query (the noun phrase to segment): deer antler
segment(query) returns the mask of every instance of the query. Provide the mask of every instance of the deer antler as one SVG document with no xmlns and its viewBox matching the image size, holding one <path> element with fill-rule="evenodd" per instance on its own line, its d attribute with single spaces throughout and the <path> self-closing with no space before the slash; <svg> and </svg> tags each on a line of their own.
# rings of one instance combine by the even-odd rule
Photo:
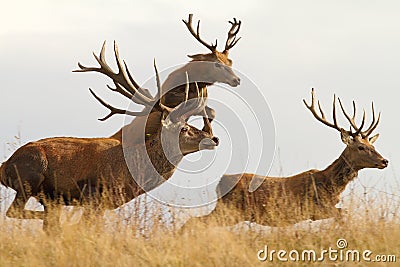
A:
<svg viewBox="0 0 400 267">
<path fill-rule="evenodd" d="M 170 114 L 170 118 L 172 122 L 185 121 L 191 116 L 196 114 L 200 114 L 201 110 L 205 112 L 206 98 L 203 93 L 203 90 L 200 91 L 196 81 L 195 83 L 197 91 L 197 99 L 192 98 L 187 106 L 189 94 L 189 79 L 187 71 L 186 73 L 186 77 L 185 96 L 186 94 L 185 100 L 181 104 L 174 108 L 169 107 L 163 104 L 160 98 L 159 102 L 160 108 Z M 156 75 L 156 81 L 158 89 L 158 92 L 161 92 L 160 80 L 158 71 L 156 66 L 154 62 L 154 67 Z"/>
<path fill-rule="evenodd" d="M 375 121 L 376 114 L 375 116 L 374 105 L 372 101 L 372 109 L 373 119 L 370 126 L 366 131 L 361 131 L 365 124 L 366 114 L 365 109 L 363 112 L 363 116 L 362 121 L 360 126 L 357 126 L 355 121 L 356 115 L 356 106 L 355 101 L 352 102 L 353 106 L 353 114 L 351 118 L 345 110 L 340 99 L 338 98 L 341 109 L 344 115 L 349 122 L 351 126 L 355 131 L 350 130 L 345 132 L 354 137 L 360 134 L 363 139 L 369 136 L 377 126 L 379 122 L 380 118 L 380 112 L 377 121 Z M 315 93 L 313 87 L 311 93 L 312 97 L 310 106 L 303 98 L 303 101 L 307 108 L 309 109 L 316 119 L 326 125 L 339 131 L 345 131 L 345 130 L 338 125 L 336 115 L 336 97 L 334 94 L 333 107 L 333 124 L 327 121 L 319 101 L 318 100 L 318 105 L 319 111 L 321 115 L 319 115 L 315 108 Z"/>
<path fill-rule="evenodd" d="M 242 38 L 240 37 L 236 39 L 237 34 L 239 31 L 241 26 L 241 22 L 239 19 L 239 21 L 235 18 L 233 18 L 233 21 L 228 21 L 232 26 L 228 32 L 228 36 L 225 44 L 225 48 L 223 52 L 224 54 L 228 53 L 231 48 L 235 46 L 237 42 Z M 214 46 L 213 44 L 209 44 L 200 38 L 200 21 L 199 19 L 197 23 L 197 27 L 196 32 L 193 28 L 192 23 L 193 14 L 189 14 L 188 21 L 182 20 L 185 24 L 192 35 L 194 37 L 202 44 L 214 53 L 217 51 L 217 46 L 218 40 L 216 40 Z"/>
<path fill-rule="evenodd" d="M 142 110 L 144 111 L 137 112 L 116 108 L 111 105 L 107 103 L 94 93 L 94 92 L 90 87 L 89 89 L 90 93 L 94 96 L 96 100 L 97 100 L 104 106 L 110 110 L 110 113 L 106 116 L 98 120 L 103 121 L 104 121 L 116 114 L 124 114 L 132 116 L 141 116 L 146 115 L 150 113 L 150 110 L 148 109 Z"/>
<path fill-rule="evenodd" d="M 150 108 L 155 104 L 158 98 L 153 98 L 147 89 L 141 88 L 135 81 L 132 77 L 124 60 L 123 65 L 119 56 L 118 46 L 114 40 L 114 50 L 115 58 L 117 63 L 118 71 L 116 74 L 107 63 L 105 57 L 106 42 L 104 41 L 99 57 L 94 52 L 93 54 L 100 67 L 86 67 L 79 63 L 78 62 L 79 70 L 75 70 L 72 72 L 98 72 L 103 74 L 107 76 L 113 80 L 115 87 L 115 89 L 107 85 L 110 90 L 117 92 L 128 98 L 136 103 L 146 106 Z M 149 112 L 141 114 L 144 115 L 149 114 L 147 113 Z"/>
<path fill-rule="evenodd" d="M 378 118 L 375 122 L 376 114 L 375 116 L 374 104 L 372 101 L 372 110 L 373 118 L 371 123 L 369 127 L 366 131 L 361 132 L 361 134 L 363 137 L 364 138 L 369 136 L 375 130 L 379 123 L 381 114 L 379 111 Z"/>
<path fill-rule="evenodd" d="M 160 100 L 158 103 L 161 110 L 169 114 L 172 122 L 185 121 L 191 116 L 195 114 L 199 114 L 203 110 L 205 109 L 206 103 L 206 98 L 203 94 L 203 90 L 199 93 L 200 91 L 196 83 L 198 98 L 194 99 L 191 99 L 189 104 L 187 106 L 189 86 L 189 80 L 187 72 L 186 74 L 186 96 L 185 101 L 181 103 L 178 107 L 172 108 L 165 105 Z M 89 89 L 91 93 L 103 106 L 107 107 L 111 111 L 108 115 L 103 118 L 98 120 L 104 121 L 116 114 L 124 114 L 132 116 L 140 116 L 149 114 L 151 111 L 150 107 L 142 111 L 137 112 L 116 108 L 106 102 L 94 93 L 92 89 Z M 162 89 L 158 70 L 154 59 L 154 66 L 156 78 L 157 89 L 157 93 L 155 99 L 159 99 L 162 94 Z"/>
<path fill-rule="evenodd" d="M 356 111 L 355 102 L 354 100 L 353 103 L 353 115 L 350 119 L 350 117 L 345 110 L 340 99 L 341 98 L 338 98 L 340 106 L 344 115 L 351 125 L 356 132 L 355 131 L 354 136 L 359 135 L 365 123 L 365 118 L 366 114 L 364 109 L 363 112 L 363 117 L 362 122 L 360 127 L 357 126 L 355 122 Z"/>
<path fill-rule="evenodd" d="M 160 95 L 162 94 L 160 81 L 159 74 L 157 69 L 155 59 L 154 61 L 154 66 L 156 74 L 156 78 L 158 91 L 155 97 L 150 99 L 150 101 L 146 102 L 146 107 L 143 111 L 137 112 L 116 108 L 106 102 L 99 97 L 89 88 L 89 89 L 91 93 L 103 106 L 107 107 L 110 111 L 108 115 L 103 118 L 98 120 L 104 121 L 106 120 L 115 114 L 124 114 L 132 116 L 141 116 L 146 115 L 150 113 L 153 107 L 153 103 L 157 100 L 158 100 Z M 171 112 L 172 108 L 167 107 L 163 105 L 159 101 L 160 107 L 160 108 L 167 111 L 167 112 Z M 119 89 L 117 88 L 123 89 L 116 83 L 117 87 L 115 88 Z M 136 100 L 131 99 L 136 103 L 139 103 L 135 101 Z M 113 89 L 109 87 L 112 91 Z M 121 93 L 124 95 L 126 94 Z M 142 102 L 141 100 L 140 105 Z"/>
<path fill-rule="evenodd" d="M 232 25 L 230 31 L 229 29 L 228 35 L 223 53 L 227 53 L 232 47 L 236 45 L 236 44 L 241 38 L 240 36 L 237 40 L 236 37 L 238 32 L 239 32 L 241 25 L 241 20 L 237 21 L 236 18 L 233 18 L 233 21 L 229 21 L 230 24 Z"/>
<path fill-rule="evenodd" d="M 182 20 L 187 27 L 189 31 L 192 35 L 197 40 L 206 47 L 213 52 L 215 52 L 217 47 L 217 41 L 216 39 L 214 46 L 212 43 L 211 45 L 201 39 L 200 34 L 199 28 L 200 26 L 200 20 L 198 20 L 197 27 L 197 31 L 195 32 L 192 26 L 192 20 L 193 14 L 189 14 L 188 21 Z"/>
<path fill-rule="evenodd" d="M 182 121 L 186 121 L 189 117 L 193 115 L 200 114 L 205 109 L 206 103 L 206 98 L 203 93 L 203 91 L 200 91 L 198 87 L 196 81 L 196 85 L 198 97 L 190 99 L 189 104 L 187 104 L 187 99 L 177 107 L 170 113 L 170 117 L 172 122 Z M 187 82 L 187 86 L 188 88 L 188 84 Z"/>
<path fill-rule="evenodd" d="M 315 95 L 314 88 L 312 88 L 311 96 L 312 95 L 311 103 L 309 106 L 305 100 L 304 98 L 303 101 L 306 107 L 309 109 L 316 119 L 326 125 L 339 131 L 341 131 L 341 128 L 338 126 L 336 116 L 336 96 L 334 96 L 333 105 L 333 119 L 334 123 L 333 124 L 326 120 L 326 119 L 325 115 L 318 100 L 318 107 L 321 114 L 321 117 L 315 109 Z"/>
<path fill-rule="evenodd" d="M 147 115 L 152 111 L 154 106 L 158 103 L 160 109 L 171 114 L 171 120 L 177 121 L 183 119 L 185 120 L 205 108 L 205 103 L 206 101 L 202 90 L 199 97 L 199 88 L 197 87 L 198 100 L 193 100 L 188 106 L 186 103 L 188 99 L 189 83 L 188 76 L 186 72 L 186 97 L 184 102 L 175 109 L 164 105 L 160 99 L 162 92 L 160 79 L 155 60 L 154 61 L 154 66 L 156 77 L 157 88 L 158 90 L 154 98 L 147 89 L 142 88 L 135 82 L 130 73 L 126 64 L 122 65 L 119 55 L 117 44 L 114 41 L 114 51 L 118 69 L 117 73 L 114 72 L 107 63 L 105 59 L 105 50 L 106 42 L 104 42 L 99 56 L 93 53 L 96 60 L 99 63 L 100 67 L 86 67 L 79 63 L 80 70 L 76 70 L 73 72 L 98 72 L 107 76 L 113 80 L 115 87 L 114 89 L 108 85 L 106 86 L 111 90 L 117 92 L 138 104 L 144 105 L 145 109 L 142 111 L 132 111 L 116 108 L 106 102 L 94 93 L 92 89 L 89 89 L 92 95 L 104 106 L 110 110 L 110 114 L 98 120 L 104 121 L 116 114 L 124 114 L 132 116 L 142 116 Z M 188 18 L 191 22 L 191 17 Z"/>
</svg>

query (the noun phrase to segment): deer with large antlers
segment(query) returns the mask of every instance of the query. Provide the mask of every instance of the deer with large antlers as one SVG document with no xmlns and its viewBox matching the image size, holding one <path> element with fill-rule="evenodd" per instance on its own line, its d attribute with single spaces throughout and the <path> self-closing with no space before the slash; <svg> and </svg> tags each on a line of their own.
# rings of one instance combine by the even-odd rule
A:
<svg viewBox="0 0 400 267">
<path fill-rule="evenodd" d="M 307 219 L 316 220 L 340 216 L 341 209 L 334 206 L 340 201 L 340 194 L 344 191 L 347 184 L 357 177 L 359 170 L 366 168 L 375 168 L 382 169 L 387 167 L 388 163 L 375 149 L 373 145 L 379 135 L 370 136 L 379 123 L 380 113 L 377 120 L 372 102 L 372 121 L 368 129 L 363 130 L 365 122 L 365 110 L 359 127 L 356 123 L 356 106 L 353 100 L 353 116 L 348 115 L 339 98 L 339 103 L 345 117 L 351 125 L 350 130 L 346 130 L 338 125 L 336 114 L 336 96 L 334 96 L 333 107 L 333 123 L 327 120 L 319 102 L 316 104 L 314 89 L 313 88 L 311 104 L 304 103 L 316 119 L 325 125 L 338 131 L 346 148 L 336 160 L 324 170 L 311 170 L 289 177 L 279 178 L 248 174 L 223 175 L 217 187 L 217 193 L 220 197 L 214 210 L 207 216 L 196 218 L 191 218 L 183 228 L 188 229 L 199 221 L 207 224 L 218 223 L 218 225 L 225 224 L 233 224 L 243 221 L 252 221 L 262 225 L 275 226 L 287 226 Z M 254 192 L 248 192 L 252 182 L 252 178 L 262 184 Z M 225 214 L 229 219 L 224 221 Z"/>
<path fill-rule="evenodd" d="M 217 40 L 214 45 L 208 43 L 200 37 L 200 20 L 198 21 L 196 30 L 194 30 L 192 23 L 193 14 L 190 14 L 187 21 L 182 20 L 191 34 L 198 42 L 210 50 L 210 53 L 204 54 L 188 55 L 193 60 L 169 74 L 162 86 L 162 93 L 161 98 L 163 102 L 170 107 L 175 107 L 184 101 L 188 95 L 189 99 L 197 97 L 197 85 L 205 97 L 208 97 L 207 87 L 217 82 L 227 84 L 236 88 L 240 83 L 240 78 L 232 71 L 232 61 L 229 57 L 229 51 L 236 45 L 240 38 L 236 38 L 241 26 L 241 21 L 234 19 L 230 21 L 231 27 L 228 32 L 224 50 L 221 52 L 217 50 Z M 125 62 L 121 62 L 116 44 L 114 42 L 114 50 L 117 61 L 118 68 L 118 72 L 114 72 L 105 61 L 105 41 L 99 56 L 93 54 L 101 67 L 86 67 L 79 64 L 80 69 L 76 72 L 99 72 L 111 78 L 115 85 L 114 91 L 118 91 L 128 97 L 138 98 L 138 101 L 143 101 L 143 96 L 135 96 L 135 92 L 129 88 L 133 87 L 137 88 L 145 98 L 150 97 L 148 90 L 140 87 L 128 70 L 124 76 L 120 68 L 127 68 Z M 157 132 L 160 126 L 160 118 L 161 114 L 159 107 L 156 103 L 152 103 L 153 107 L 152 113 L 147 107 L 144 113 L 149 113 L 148 116 L 136 117 L 131 124 L 127 125 L 114 134 L 112 137 L 122 141 L 122 134 L 126 133 L 132 143 L 138 143 L 142 141 L 142 137 Z M 212 134 L 211 122 L 215 117 L 215 111 L 207 106 L 198 115 L 203 116 L 204 124 L 203 130 Z M 187 94 L 185 90 L 186 82 L 186 72 L 189 77 L 189 90 Z"/>
<path fill-rule="evenodd" d="M 127 69 L 119 65 L 123 78 L 115 78 L 116 90 L 126 96 L 134 102 L 146 106 L 145 110 L 141 112 L 134 112 L 113 107 L 104 101 L 91 90 L 90 91 L 96 99 L 110 110 L 110 114 L 103 119 L 107 119 L 115 114 L 125 114 L 135 116 L 142 115 L 153 110 L 158 110 L 163 114 L 160 118 L 160 126 L 157 132 L 148 137 L 145 142 L 137 144 L 123 143 L 113 138 L 75 138 L 61 137 L 44 139 L 26 144 L 17 150 L 0 168 L 0 180 L 2 184 L 15 190 L 17 196 L 7 212 L 7 216 L 22 219 L 31 219 L 40 218 L 44 219 L 43 229 L 48 231 L 50 226 L 59 227 L 59 220 L 49 220 L 49 203 L 61 200 L 61 204 L 72 205 L 78 205 L 89 202 L 96 207 L 115 208 L 129 201 L 148 190 L 153 189 L 172 176 L 178 164 L 184 156 L 205 149 L 214 149 L 218 144 L 218 139 L 209 133 L 198 129 L 186 123 L 189 117 L 200 113 L 205 108 L 206 100 L 202 92 L 198 91 L 198 98 L 194 98 L 181 104 L 174 108 L 168 106 L 158 100 L 161 93 L 159 76 L 155 64 L 158 92 L 154 97 L 132 84 L 124 84 L 129 82 Z M 37 198 L 44 207 L 44 212 L 38 211 L 29 211 L 24 209 L 26 201 L 31 197 Z M 122 90 L 120 85 L 132 90 L 128 92 Z M 190 91 L 188 81 L 186 87 L 186 92 Z"/>
</svg>

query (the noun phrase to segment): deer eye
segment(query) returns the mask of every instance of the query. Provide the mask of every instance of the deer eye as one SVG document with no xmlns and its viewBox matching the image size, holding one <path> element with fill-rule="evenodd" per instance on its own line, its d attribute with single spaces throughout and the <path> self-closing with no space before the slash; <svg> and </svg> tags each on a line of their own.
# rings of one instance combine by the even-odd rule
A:
<svg viewBox="0 0 400 267">
<path fill-rule="evenodd" d="M 358 150 L 363 151 L 361 150 L 365 150 L 366 149 L 362 146 L 358 146 Z"/>
<path fill-rule="evenodd" d="M 183 132 L 187 132 L 189 130 L 188 127 L 184 127 L 180 130 Z"/>
</svg>

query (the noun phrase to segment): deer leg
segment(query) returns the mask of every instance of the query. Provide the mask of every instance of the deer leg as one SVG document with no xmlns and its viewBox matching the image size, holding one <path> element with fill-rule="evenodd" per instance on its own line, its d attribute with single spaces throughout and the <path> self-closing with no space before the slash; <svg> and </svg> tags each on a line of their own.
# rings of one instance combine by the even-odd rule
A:
<svg viewBox="0 0 400 267">
<path fill-rule="evenodd" d="M 83 207 L 83 211 L 81 217 L 79 221 L 79 224 L 83 224 L 83 225 L 87 224 L 89 225 L 91 221 L 93 221 L 94 218 L 99 219 L 101 220 L 104 216 L 105 212 L 105 209 L 101 207 L 99 206 L 101 205 L 97 205 L 91 204 L 93 205 L 86 205 Z"/>
<path fill-rule="evenodd" d="M 59 234 L 61 230 L 60 216 L 61 212 L 61 207 L 59 206 L 53 205 L 55 206 L 49 206 L 45 205 L 44 208 L 43 229 L 45 233 L 49 235 L 52 234 Z"/>
<path fill-rule="evenodd" d="M 334 218 L 336 222 L 340 224 L 343 223 L 344 223 L 344 216 L 347 215 L 347 211 L 346 209 L 338 208 L 334 208 L 336 209 L 336 213 Z"/>
<path fill-rule="evenodd" d="M 178 231 L 182 233 L 187 232 L 191 232 L 194 230 L 201 230 L 202 227 L 225 227 L 232 226 L 242 221 L 245 221 L 244 217 L 238 216 L 230 216 L 230 209 L 226 210 L 226 206 L 221 208 L 218 203 L 214 210 L 209 214 L 204 216 L 198 217 L 191 217 Z"/>
<path fill-rule="evenodd" d="M 212 130 L 211 123 L 215 117 L 215 110 L 207 106 L 205 107 L 205 111 L 203 110 L 202 112 L 204 124 L 203 131 L 207 132 L 212 134 Z"/>
<path fill-rule="evenodd" d="M 16 196 L 13 202 L 9 208 L 6 213 L 6 216 L 10 218 L 21 219 L 43 219 L 44 217 L 44 212 L 42 211 L 37 211 L 25 210 L 25 205 L 27 200 L 21 193 L 17 192 Z"/>
<path fill-rule="evenodd" d="M 39 188 L 45 178 L 41 171 L 43 170 L 42 161 L 40 160 L 40 156 L 28 154 L 28 155 L 21 157 L 11 164 L 6 166 L 6 178 L 10 182 L 9 186 L 14 189 L 17 193 L 13 202 L 7 212 L 6 216 L 19 219 L 43 219 L 43 211 L 35 211 L 25 210 L 25 205 L 31 196 L 35 196 L 38 194 Z"/>
<path fill-rule="evenodd" d="M 190 232 L 201 229 L 200 227 L 206 227 L 215 226 L 215 221 L 210 222 L 209 218 L 212 217 L 213 217 L 211 213 L 210 215 L 208 215 L 200 217 L 192 217 L 179 229 L 177 230 L 181 233 Z"/>
<path fill-rule="evenodd" d="M 317 211 L 315 213 L 310 219 L 314 221 L 319 220 L 327 219 L 332 218 L 339 221 L 342 219 L 342 215 L 346 214 L 344 210 L 340 208 L 336 208 L 335 206 L 330 206 L 328 207 L 324 207 Z"/>
<path fill-rule="evenodd" d="M 43 211 L 37 211 L 25 210 L 25 206 L 30 197 L 36 195 L 38 190 L 38 185 L 43 181 L 44 177 L 40 174 L 36 175 L 29 171 L 25 171 L 22 167 L 20 173 L 15 165 L 14 166 L 13 171 L 10 175 L 12 180 L 12 187 L 17 193 L 13 202 L 9 208 L 6 214 L 7 217 L 15 218 L 20 219 L 43 219 Z"/>
</svg>

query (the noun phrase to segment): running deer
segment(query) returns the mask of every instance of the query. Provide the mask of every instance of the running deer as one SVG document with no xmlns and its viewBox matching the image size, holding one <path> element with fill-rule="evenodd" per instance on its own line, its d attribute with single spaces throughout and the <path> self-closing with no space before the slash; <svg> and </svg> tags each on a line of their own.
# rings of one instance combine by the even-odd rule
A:
<svg viewBox="0 0 400 267">
<path fill-rule="evenodd" d="M 115 108 L 104 101 L 90 89 L 90 91 L 99 102 L 110 110 L 110 114 L 102 120 L 106 120 L 115 114 L 125 114 L 133 116 L 144 115 L 156 105 L 158 110 L 163 113 L 160 120 L 161 127 L 143 143 L 134 145 L 127 143 L 123 143 L 113 138 L 83 138 L 61 137 L 44 139 L 26 144 L 17 150 L 0 168 L 0 180 L 2 184 L 16 191 L 16 198 L 7 212 L 7 216 L 22 219 L 44 219 L 43 227 L 46 232 L 51 227 L 59 228 L 59 221 L 54 219 L 50 220 L 49 213 L 55 218 L 57 209 L 48 208 L 56 201 L 66 205 L 80 205 L 84 203 L 91 203 L 94 207 L 115 208 L 129 201 L 148 190 L 153 189 L 172 176 L 178 164 L 184 156 L 205 149 L 214 149 L 218 144 L 218 138 L 213 136 L 209 133 L 198 129 L 186 123 L 189 117 L 200 113 L 205 108 L 206 98 L 200 91 L 198 97 L 183 103 L 174 108 L 168 106 L 158 100 L 161 93 L 161 88 L 157 70 L 155 64 L 158 92 L 153 98 L 140 88 L 133 86 L 129 87 L 132 91 L 128 94 L 117 86 L 116 90 L 136 103 L 146 107 L 144 111 L 136 112 Z M 24 209 L 26 201 L 31 197 L 36 198 L 44 207 L 44 212 L 38 211 L 29 211 Z M 119 65 L 125 78 L 127 74 L 126 70 Z M 188 82 L 185 91 L 189 90 Z"/>
<path fill-rule="evenodd" d="M 348 131 L 338 125 L 336 117 L 336 96 L 334 96 L 333 107 L 333 123 L 327 120 L 318 100 L 318 107 L 320 114 L 316 109 L 315 93 L 313 88 L 311 104 L 309 105 L 303 100 L 306 106 L 317 120 L 327 126 L 340 132 L 342 140 L 346 147 L 340 156 L 324 170 L 311 170 L 289 177 L 269 177 L 251 174 L 223 175 L 217 187 L 217 194 L 221 197 L 218 201 L 215 209 L 207 216 L 196 218 L 191 218 L 183 228 L 187 229 L 198 221 L 208 224 L 214 223 L 223 224 L 233 224 L 243 221 L 252 221 L 262 225 L 275 226 L 287 226 L 307 219 L 316 220 L 340 216 L 341 210 L 334 206 L 340 201 L 340 195 L 344 190 L 347 184 L 357 177 L 359 171 L 365 168 L 375 168 L 382 169 L 387 167 L 388 161 L 377 152 L 373 145 L 379 135 L 370 136 L 379 123 L 380 113 L 377 120 L 372 102 L 372 121 L 369 127 L 364 132 L 365 116 L 365 110 L 360 127 L 355 123 L 356 111 L 355 103 L 353 100 L 353 116 L 351 117 L 346 113 L 340 100 L 339 104 L 344 115 L 352 127 Z M 256 190 L 249 193 L 249 187 L 253 178 L 263 184 Z M 225 214 L 228 219 L 224 220 Z"/>
<path fill-rule="evenodd" d="M 241 21 L 234 19 L 230 21 L 231 27 L 228 32 L 224 50 L 221 52 L 217 50 L 217 41 L 213 44 L 209 44 L 200 37 L 200 20 L 198 21 L 196 30 L 193 28 L 192 21 L 193 14 L 189 14 L 188 21 L 182 20 L 191 34 L 197 41 L 210 50 L 210 53 L 203 54 L 189 55 L 192 60 L 188 63 L 170 73 L 165 81 L 162 85 L 162 102 L 171 107 L 175 107 L 184 101 L 186 97 L 185 86 L 186 88 L 186 72 L 190 78 L 188 98 L 197 98 L 197 85 L 206 99 L 208 95 L 207 87 L 217 82 L 227 84 L 236 88 L 240 83 L 240 78 L 232 71 L 232 61 L 229 57 L 229 51 L 236 45 L 240 38 L 236 38 L 241 26 Z M 152 134 L 158 130 L 160 126 L 160 119 L 161 113 L 158 105 L 154 105 L 152 112 L 147 116 L 137 117 L 129 124 L 115 133 L 112 137 L 121 140 L 123 134 L 129 137 L 131 143 L 140 143 L 143 136 Z M 128 70 L 125 78 L 119 69 L 119 73 L 115 73 L 105 62 L 105 41 L 99 56 L 94 55 L 97 61 L 100 64 L 100 68 L 95 67 L 91 68 L 86 67 L 78 63 L 80 69 L 74 72 L 99 72 L 111 78 L 115 85 L 116 90 L 120 91 L 124 90 L 130 92 L 129 87 L 140 87 Z M 203 130 L 212 134 L 211 122 L 215 117 L 215 111 L 207 106 L 198 115 L 203 115 L 204 125 Z M 122 66 L 119 57 L 118 48 L 114 42 L 114 51 L 118 66 Z M 149 96 L 148 90 L 144 89 L 142 92 L 144 96 Z M 134 92 L 130 94 L 133 98 Z"/>
</svg>

